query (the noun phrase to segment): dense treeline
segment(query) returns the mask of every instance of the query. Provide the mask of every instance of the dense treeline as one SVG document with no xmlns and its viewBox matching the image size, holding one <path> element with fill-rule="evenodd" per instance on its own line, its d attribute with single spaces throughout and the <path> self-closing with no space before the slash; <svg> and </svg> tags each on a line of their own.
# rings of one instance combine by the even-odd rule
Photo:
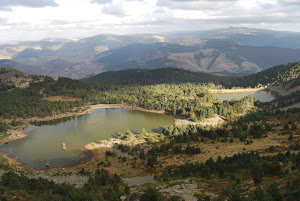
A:
<svg viewBox="0 0 300 201">
<path fill-rule="evenodd" d="M 300 153 L 292 153 L 288 151 L 286 152 L 271 156 L 261 156 L 257 153 L 244 153 L 235 155 L 231 157 L 219 158 L 216 161 L 211 158 L 204 163 L 187 163 L 178 167 L 170 166 L 165 168 L 161 176 L 156 178 L 160 180 L 161 178 L 165 183 L 176 178 L 204 178 L 210 180 L 212 176 L 217 175 L 220 179 L 229 178 L 235 182 L 231 187 L 225 187 L 222 191 L 215 192 L 217 196 L 211 197 L 200 194 L 196 195 L 199 201 L 206 200 L 214 200 L 218 201 L 229 200 L 259 200 L 263 201 L 268 200 L 300 200 L 300 191 L 299 187 L 300 183 L 300 179 L 292 179 L 284 186 L 280 186 L 275 182 L 269 183 L 270 178 L 283 178 L 289 175 L 291 171 L 300 169 Z M 141 200 L 162 200 L 160 201 L 171 200 L 165 197 L 154 187 L 149 187 L 143 195 L 142 194 Z M 250 177 L 256 187 L 253 189 L 248 186 L 243 185 L 242 181 L 246 180 Z M 182 200 L 173 196 L 172 200 L 180 200 Z M 156 148 L 157 153 L 161 148 Z M 265 177 L 266 182 L 263 182 Z"/>
<path fill-rule="evenodd" d="M 274 130 L 275 125 L 266 121 L 266 116 L 280 117 L 281 114 L 263 110 L 260 111 L 252 112 L 224 126 L 219 126 L 215 128 L 210 126 L 195 125 L 191 124 L 187 125 L 179 126 L 172 125 L 163 129 L 163 134 L 169 139 L 168 143 L 162 143 L 159 145 L 155 145 L 147 151 L 147 154 L 140 150 L 138 154 L 139 158 L 146 161 L 146 167 L 150 167 L 152 168 L 158 164 L 158 158 L 160 155 L 179 154 L 187 154 L 192 155 L 201 153 L 200 146 L 194 143 L 203 143 L 207 142 L 207 138 L 213 141 L 225 142 L 233 143 L 236 137 L 247 145 L 253 143 L 253 138 L 261 138 L 267 136 L 268 132 Z M 295 130 L 296 125 L 292 122 L 284 126 L 284 130 L 288 130 L 290 128 Z M 131 149 L 128 147 L 127 152 Z"/>
<path fill-rule="evenodd" d="M 223 76 L 218 76 L 213 74 L 198 72 L 193 72 L 180 69 L 173 68 L 151 69 L 130 69 L 121 71 L 117 71 L 105 72 L 87 79 L 88 81 L 104 83 L 108 84 L 121 85 L 149 85 L 167 83 L 212 83 L 217 86 L 222 86 L 227 88 L 236 87 L 254 87 L 262 85 L 286 83 L 287 82 L 299 78 L 300 70 L 300 62 L 296 62 L 283 65 L 279 65 L 251 75 L 243 77 Z"/>
<path fill-rule="evenodd" d="M 45 81 L 37 83 L 32 83 L 30 87 L 25 89 L 14 89 L 10 91 L 0 91 L 1 98 L 0 103 L 0 115 L 9 118 L 12 116 L 22 117 L 27 116 L 36 116 L 43 117 L 70 111 L 76 107 L 86 105 L 90 103 L 95 104 L 101 103 L 108 104 L 126 104 L 130 106 L 136 106 L 151 110 L 164 110 L 175 116 L 181 116 L 194 121 L 201 120 L 212 117 L 216 114 L 220 115 L 228 119 L 232 119 L 241 114 L 243 114 L 253 107 L 254 101 L 252 97 L 247 97 L 239 101 L 235 100 L 220 103 L 215 100 L 213 96 L 207 89 L 211 87 L 220 87 L 221 85 L 210 84 L 206 85 L 186 83 L 187 84 L 161 84 L 145 86 L 117 86 L 86 82 L 64 78 L 60 78 L 56 81 L 49 77 L 45 77 Z M 269 83 L 275 83 L 278 81 L 287 81 L 299 77 L 299 63 L 294 63 L 271 68 L 274 70 L 269 70 L 258 73 L 257 76 L 249 76 L 237 79 L 244 79 L 241 83 L 248 86 L 260 83 L 264 84 Z M 81 98 L 83 101 L 67 102 L 51 102 L 42 100 L 42 96 L 52 96 L 55 95 L 61 95 Z M 291 101 L 295 102 L 299 101 L 299 93 L 295 92 L 293 99 L 287 98 L 285 102 L 282 98 L 282 104 L 290 104 Z M 221 76 L 214 76 L 227 81 L 228 77 L 224 78 Z M 180 70 L 175 69 L 178 75 Z M 234 77 L 228 80 L 236 80 Z M 167 71 L 174 70 L 169 68 Z M 236 86 L 243 86 L 238 84 Z"/>
<path fill-rule="evenodd" d="M 3 175 L 0 188 L 0 194 L 2 194 L 6 191 L 11 189 L 16 190 L 23 190 L 22 197 L 27 196 L 31 200 L 51 200 L 59 201 L 63 200 L 70 201 L 74 200 L 91 201 L 96 201 L 94 200 L 103 201 L 119 201 L 121 195 L 123 195 L 125 190 L 121 182 L 121 178 L 116 174 L 110 176 L 107 171 L 103 170 L 97 170 L 95 174 L 89 178 L 88 182 L 81 188 L 75 188 L 74 185 L 64 184 L 56 184 L 52 181 L 47 180 L 42 178 L 34 179 L 30 179 L 23 175 L 19 175 L 11 171 L 8 172 Z"/>
<path fill-rule="evenodd" d="M 280 189 L 279 185 L 275 182 L 271 183 L 265 187 L 258 185 L 255 189 L 251 189 L 250 196 L 249 193 L 249 189 L 246 189 L 239 184 L 235 184 L 227 188 L 220 192 L 215 196 L 212 197 L 208 195 L 206 196 L 200 195 L 202 194 L 196 195 L 199 201 L 223 201 L 227 200 L 234 201 L 275 201 L 282 201 L 286 200 L 289 201 L 300 200 L 300 193 L 299 189 L 300 181 L 299 179 L 295 179 L 295 180 L 289 183 L 281 189 Z M 180 201 L 183 200 L 177 197 L 172 197 L 168 199 L 154 187 L 148 187 L 144 194 L 141 196 L 141 201 Z M 247 196 L 244 192 L 248 192 Z"/>
<path fill-rule="evenodd" d="M 170 173 L 169 176 L 180 176 L 185 178 L 188 177 L 198 177 L 209 178 L 214 173 L 218 173 L 219 177 L 222 178 L 226 176 L 226 174 L 240 172 L 247 170 L 250 170 L 254 181 L 257 184 L 261 184 L 263 176 L 282 176 L 286 173 L 280 164 L 282 162 L 286 164 L 291 161 L 293 168 L 300 168 L 300 153 L 296 154 L 292 154 L 289 152 L 284 153 L 286 154 L 280 153 L 275 156 L 266 156 L 260 157 L 260 155 L 256 153 L 244 153 L 235 155 L 231 157 L 226 157 L 223 159 L 220 157 L 215 161 L 211 158 L 204 163 L 187 163 L 171 171 L 167 170 Z"/>
<path fill-rule="evenodd" d="M 299 191 L 300 180 L 296 179 L 292 180 L 285 185 L 281 186 L 274 182 L 264 185 L 264 178 L 280 177 L 281 178 L 289 174 L 289 169 L 300 169 L 300 153 L 292 153 L 288 151 L 271 156 L 261 156 L 257 153 L 244 153 L 235 155 L 231 157 L 219 158 L 216 161 L 211 158 L 204 163 L 188 163 L 175 167 L 169 167 L 164 170 L 160 178 L 166 181 L 172 178 L 187 178 L 189 177 L 211 179 L 212 175 L 217 174 L 221 179 L 229 177 L 237 183 L 215 193 L 218 195 L 213 198 L 199 194 L 198 200 L 258 200 L 300 200 L 300 189 Z M 94 175 L 90 176 L 87 183 L 80 188 L 73 187 L 75 185 L 63 184 L 57 184 L 44 178 L 30 179 L 22 174 L 17 174 L 13 171 L 9 171 L 2 176 L 2 180 L 0 186 L 1 200 L 7 200 L 9 194 L 17 199 L 41 200 L 68 201 L 78 200 L 119 201 L 122 195 L 128 195 L 129 200 L 153 201 L 157 200 L 164 201 L 175 201 L 182 200 L 178 197 L 174 196 L 167 198 L 155 188 L 150 186 L 141 194 L 131 193 L 130 188 L 122 183 L 121 179 L 117 174 L 109 175 L 107 171 L 98 169 Z M 251 189 L 242 185 L 240 176 L 245 177 L 251 177 L 256 187 Z"/>
<path fill-rule="evenodd" d="M 258 122 L 251 125 L 245 124 L 237 125 L 233 123 L 230 130 L 226 127 L 211 128 L 210 126 L 195 125 L 179 126 L 172 126 L 164 128 L 163 134 L 171 136 L 175 139 L 176 143 L 189 143 L 193 141 L 198 142 L 204 137 L 208 138 L 212 140 L 215 140 L 219 138 L 223 138 L 227 140 L 228 137 L 232 137 L 238 138 L 242 141 L 245 141 L 250 135 L 254 138 L 260 138 L 264 136 L 269 131 L 272 129 L 272 125 L 267 122 Z"/>
<path fill-rule="evenodd" d="M 158 164 L 158 159 L 157 161 L 159 155 L 165 155 L 165 156 L 171 153 L 176 154 L 185 154 L 192 155 L 199 154 L 201 153 L 201 149 L 198 147 L 193 146 L 189 144 L 185 147 L 187 148 L 182 148 L 182 145 L 180 144 L 176 144 L 180 142 L 175 141 L 174 139 L 169 142 L 170 143 L 162 144 L 159 146 L 153 146 L 152 148 L 148 150 L 147 154 L 144 153 L 144 151 L 139 152 L 139 158 L 146 161 L 146 167 L 150 167 L 152 168 L 156 165 Z"/>
<path fill-rule="evenodd" d="M 8 127 L 9 128 L 7 124 L 5 123 L 7 122 L 4 122 L 0 121 L 0 133 L 4 133 L 7 132 Z"/>
<path fill-rule="evenodd" d="M 210 83 L 221 84 L 225 86 L 230 86 L 232 82 L 236 79 L 236 77 L 230 76 L 220 76 L 212 74 L 200 72 L 193 72 L 181 69 L 175 68 L 161 68 L 159 69 L 130 69 L 119 71 L 111 71 L 102 73 L 92 77 L 88 78 L 87 81 L 105 83 L 105 84 L 124 85 L 145 85 L 164 84 L 168 84 L 177 83 L 175 84 L 184 83 Z"/>
<path fill-rule="evenodd" d="M 59 78 L 56 82 L 53 80 L 48 83 L 45 87 L 44 89 L 44 93 L 49 96 L 58 95 L 62 95 L 76 97 L 81 98 L 85 101 L 83 102 L 92 101 L 102 98 L 101 94 L 105 92 L 105 91 L 109 92 L 114 90 L 114 86 L 108 86 L 100 84 L 84 82 L 76 80 L 73 80 L 69 78 Z"/>
<path fill-rule="evenodd" d="M 235 179 L 240 182 L 239 179 L 233 174 L 242 173 L 244 176 L 250 174 L 257 188 L 253 193 L 252 197 L 245 200 L 249 200 L 266 200 L 285 200 L 278 186 L 276 186 L 276 192 L 269 192 L 265 194 L 270 198 L 268 199 L 263 199 L 257 195 L 257 190 L 263 191 L 260 186 L 262 183 L 264 177 L 282 177 L 289 174 L 289 165 L 293 169 L 300 170 L 300 153 L 292 153 L 288 151 L 285 153 L 279 153 L 274 156 L 261 156 L 257 153 L 244 153 L 235 155 L 231 157 L 219 158 L 215 161 L 211 158 L 204 163 L 187 163 L 176 168 L 169 168 L 165 169 L 161 177 L 166 180 L 171 177 L 180 177 L 184 178 L 191 177 L 198 177 L 210 179 L 212 174 L 217 173 L 220 178 L 224 178 L 228 176 Z M 300 180 L 295 180 L 293 183 L 286 186 L 286 200 L 296 200 L 300 199 L 300 191 L 299 186 Z M 274 199 L 274 193 L 280 194 L 280 199 Z M 226 200 L 226 195 L 222 195 L 225 196 L 222 200 Z M 229 196 L 227 199 L 232 200 Z M 275 185 L 274 183 L 270 185 Z"/>
<path fill-rule="evenodd" d="M 14 87 L 14 86 L 3 84 L 0 83 L 0 92 L 3 91 L 8 91 L 9 89 L 13 89 Z"/>
<path fill-rule="evenodd" d="M 52 102 L 44 100 L 42 100 L 43 96 L 45 95 L 44 90 L 47 90 L 48 88 L 56 83 L 53 79 L 49 77 L 45 77 L 44 81 L 36 83 L 31 83 L 29 88 L 19 89 L 21 88 L 16 88 L 13 90 L 0 92 L 1 99 L 0 100 L 0 116 L 3 116 L 4 118 L 19 117 L 41 117 L 50 116 L 54 114 L 58 114 L 70 111 L 76 107 L 82 107 L 85 103 L 81 101 L 75 101 L 71 102 L 63 101 Z M 61 84 L 60 82 L 56 84 Z"/>
<path fill-rule="evenodd" d="M 129 106 L 136 106 L 151 110 L 164 110 L 175 116 L 179 115 L 195 121 L 213 117 L 216 113 L 229 119 L 233 118 L 240 114 L 242 114 L 252 108 L 254 100 L 250 96 L 245 98 L 240 101 L 234 100 L 221 103 L 217 102 L 209 91 L 206 85 L 188 84 L 183 84 L 179 85 L 173 84 L 164 84 L 148 86 L 123 86 L 117 87 L 94 83 L 83 82 L 66 78 L 60 78 L 56 81 L 50 78 L 46 78 L 44 82 L 32 84 L 31 87 L 24 89 L 16 89 L 12 91 L 1 92 L 0 109 L 0 116 L 7 118 L 14 116 L 22 117 L 25 116 L 37 116 L 42 117 L 52 115 L 54 111 L 57 114 L 70 111 L 74 108 L 91 103 L 96 104 L 100 103 L 109 104 L 125 104 Z M 41 99 L 44 95 L 48 96 L 61 95 L 81 98 L 83 101 L 66 102 L 50 102 Z"/>
<path fill-rule="evenodd" d="M 218 114 L 230 119 L 237 116 L 238 114 L 242 114 L 248 109 L 253 107 L 254 99 L 250 96 L 246 97 L 240 101 L 235 100 L 231 101 L 226 101 L 222 103 L 215 103 L 214 96 L 210 93 L 205 85 L 187 84 L 176 85 L 174 84 L 166 84 L 147 86 L 138 86 L 118 87 L 100 86 L 86 83 L 83 85 L 75 81 L 68 79 L 59 79 L 55 84 L 50 86 L 47 92 L 51 95 L 56 94 L 60 95 L 61 94 L 84 98 L 85 102 L 102 103 L 123 103 L 151 110 L 166 110 L 175 116 L 180 115 L 195 121 L 199 119 L 209 118 L 214 116 L 214 114 Z"/>
<path fill-rule="evenodd" d="M 245 83 L 241 82 L 239 86 L 247 87 L 250 86 L 256 86 L 259 84 L 265 85 L 270 84 L 274 84 L 276 85 L 286 83 L 292 80 L 297 79 L 299 78 L 300 72 L 300 62 L 294 62 L 296 63 L 292 63 L 275 66 L 273 67 L 257 73 L 244 77 Z"/>
<path fill-rule="evenodd" d="M 300 102 L 300 91 L 296 91 L 288 95 L 284 96 L 279 96 L 276 101 L 277 103 L 277 107 L 280 108 L 289 106 Z"/>
<path fill-rule="evenodd" d="M 76 107 L 83 106 L 83 103 L 78 101 L 72 102 L 57 102 L 43 101 L 41 100 L 42 96 L 39 92 L 39 88 L 31 87 L 32 88 L 20 89 L 16 89 L 12 91 L 6 92 L 0 92 L 1 99 L 0 100 L 0 116 L 3 116 L 5 118 L 10 118 L 13 116 L 19 117 L 30 116 L 35 116 L 40 117 L 51 116 L 54 112 L 57 114 L 69 111 Z"/>
<path fill-rule="evenodd" d="M 175 143 L 186 143 L 203 141 L 204 137 L 208 138 L 212 140 L 220 139 L 223 141 L 227 142 L 228 138 L 237 138 L 241 141 L 247 141 L 247 143 L 251 143 L 251 138 L 261 138 L 267 136 L 269 131 L 273 131 L 276 127 L 282 125 L 276 125 L 273 123 L 271 123 L 266 119 L 271 117 L 280 119 L 282 117 L 293 114 L 299 112 L 299 108 L 293 108 L 286 111 L 274 110 L 259 110 L 248 113 L 234 121 L 232 121 L 225 125 L 214 128 L 210 126 L 194 125 L 173 126 L 165 127 L 163 130 L 163 134 L 170 137 L 174 138 Z M 282 130 L 296 129 L 296 125 L 294 122 L 290 122 L 283 126 Z"/>
</svg>

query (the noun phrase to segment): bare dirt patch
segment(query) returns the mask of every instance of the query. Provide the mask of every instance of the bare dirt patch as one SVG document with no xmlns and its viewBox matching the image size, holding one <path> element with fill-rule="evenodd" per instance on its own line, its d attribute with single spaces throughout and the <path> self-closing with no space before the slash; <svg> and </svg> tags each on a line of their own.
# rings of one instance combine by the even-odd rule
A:
<svg viewBox="0 0 300 201">
<path fill-rule="evenodd" d="M 236 89 L 210 89 L 209 91 L 212 93 L 237 93 L 248 92 L 259 91 L 264 90 L 268 87 L 261 87 L 259 88 L 252 88 Z"/>
<path fill-rule="evenodd" d="M 83 99 L 79 98 L 72 97 L 60 96 L 52 96 L 50 97 L 43 97 L 42 100 L 45 100 L 53 102 L 62 101 L 80 101 Z"/>
<path fill-rule="evenodd" d="M 224 123 L 224 118 L 223 120 L 220 116 L 216 115 L 214 116 L 216 117 L 208 118 L 204 119 L 203 121 L 195 122 L 190 121 L 185 119 L 175 119 L 175 125 L 180 126 L 193 124 L 191 125 L 201 125 L 205 126 L 209 125 L 216 126 L 216 125 Z"/>
</svg>

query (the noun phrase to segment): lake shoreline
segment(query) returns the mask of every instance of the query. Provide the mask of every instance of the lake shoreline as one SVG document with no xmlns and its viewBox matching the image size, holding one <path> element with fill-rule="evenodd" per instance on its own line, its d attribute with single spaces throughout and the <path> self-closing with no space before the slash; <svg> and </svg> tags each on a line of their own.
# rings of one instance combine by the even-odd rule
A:
<svg viewBox="0 0 300 201">
<path fill-rule="evenodd" d="M 254 88 L 238 89 L 210 89 L 209 91 L 214 94 L 219 94 L 234 93 L 252 92 L 260 91 L 265 90 L 268 88 L 266 87 L 261 87 L 259 88 Z"/>
<path fill-rule="evenodd" d="M 9 143 L 9 142 L 27 137 L 28 135 L 25 134 L 25 128 L 26 128 L 31 125 L 31 123 L 35 122 L 39 122 L 55 120 L 64 118 L 69 117 L 79 116 L 91 114 L 94 111 L 100 109 L 114 109 L 121 108 L 127 110 L 132 110 L 152 113 L 165 114 L 165 111 L 148 110 L 143 108 L 127 106 L 122 104 L 99 104 L 95 105 L 92 105 L 84 106 L 81 108 L 88 107 L 87 111 L 79 112 L 66 113 L 54 116 L 50 116 L 41 118 L 34 117 L 32 118 L 22 119 L 25 123 L 22 127 L 11 131 L 12 133 L 3 140 L 0 143 L 0 145 Z M 90 143 L 84 145 L 82 149 L 83 149 L 83 151 L 89 152 L 88 157 L 86 157 L 77 163 L 73 166 L 61 167 L 56 167 L 49 168 L 49 170 L 53 170 L 57 169 L 59 170 L 63 168 L 69 168 L 79 166 L 89 162 L 92 161 L 95 156 L 95 152 L 91 149 L 86 149 L 86 146 L 94 142 L 90 142 Z M 35 168 L 29 167 L 22 163 L 17 160 L 17 158 L 13 158 L 6 154 L 4 154 L 0 153 L 2 155 L 8 158 L 12 161 L 19 166 L 24 167 L 22 168 L 37 169 L 43 171 L 47 171 L 47 169 Z M 174 118 L 167 114 L 169 116 L 174 120 L 174 125 L 175 123 L 175 118 Z M 50 166 L 51 167 L 51 163 Z"/>
<path fill-rule="evenodd" d="M 165 114 L 172 118 L 174 121 L 174 125 L 179 125 L 179 126 L 191 124 L 203 124 L 203 121 L 199 122 L 192 122 L 187 119 L 180 119 L 176 118 L 169 114 L 165 111 L 160 111 L 144 109 L 144 108 L 128 106 L 120 104 L 99 104 L 95 105 L 89 105 L 87 110 L 83 112 L 79 112 L 69 113 L 58 115 L 54 117 L 47 117 L 35 119 L 31 118 L 24 120 L 27 123 L 18 130 L 14 130 L 15 135 L 10 135 L 4 140 L 0 142 L 0 145 L 3 144 L 26 137 L 27 137 L 24 130 L 26 127 L 30 126 L 32 122 L 36 122 L 49 121 L 63 118 L 76 116 L 87 115 L 98 109 L 108 109 L 121 108 L 127 110 L 132 110 L 152 113 Z M 114 148 L 111 146 L 103 146 L 97 147 L 90 146 L 95 142 L 89 142 L 83 146 L 82 150 L 89 152 L 88 157 L 86 157 L 77 163 L 71 166 L 61 167 L 53 167 L 48 170 L 56 170 L 54 169 L 60 170 L 63 168 L 68 168 L 77 167 L 90 162 L 95 158 L 95 154 L 94 150 L 100 148 Z M 26 168 L 35 169 L 35 168 L 28 167 L 24 164 L 19 162 L 16 158 L 12 158 L 5 154 L 1 154 L 9 158 L 13 161 L 17 162 L 18 166 L 21 166 Z M 213 122 L 215 124 L 222 123 L 218 120 Z M 42 171 L 47 171 L 47 169 L 37 168 Z M 211 124 L 211 123 L 205 122 L 205 124 Z M 112 137 L 107 140 L 113 139 Z M 50 166 L 51 168 L 51 163 Z"/>
<path fill-rule="evenodd" d="M 78 116 L 87 115 L 91 113 L 95 110 L 100 109 L 108 109 L 119 108 L 123 108 L 121 104 L 96 104 L 98 105 L 93 105 L 83 106 L 83 108 L 86 107 L 91 107 L 86 110 L 87 111 L 81 112 L 76 112 L 60 114 L 55 116 L 49 116 L 40 118 L 38 117 L 34 117 L 23 119 L 19 119 L 25 122 L 25 125 L 22 126 L 19 131 L 13 130 L 13 133 L 8 136 L 3 140 L 0 143 L 0 145 L 3 144 L 7 143 L 11 141 L 23 138 L 27 136 L 24 132 L 24 129 L 31 125 L 31 123 L 35 122 L 39 122 L 55 120 L 62 119 L 62 118 Z"/>
<path fill-rule="evenodd" d="M 27 125 L 23 126 L 17 130 L 14 130 L 10 131 L 11 133 L 10 135 L 5 138 L 6 139 L 1 140 L 0 145 L 10 143 L 8 142 L 12 141 L 16 140 L 21 139 L 28 136 L 28 135 L 25 134 L 24 129 L 29 126 L 31 125 L 29 124 L 25 124 Z"/>
</svg>

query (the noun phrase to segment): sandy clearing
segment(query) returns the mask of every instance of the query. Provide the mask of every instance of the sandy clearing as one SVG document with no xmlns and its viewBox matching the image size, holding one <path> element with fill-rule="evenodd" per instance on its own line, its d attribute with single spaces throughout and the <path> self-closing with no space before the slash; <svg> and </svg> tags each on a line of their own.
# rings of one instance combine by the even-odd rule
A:
<svg viewBox="0 0 300 201">
<path fill-rule="evenodd" d="M 179 126 L 188 125 L 201 125 L 205 126 L 209 125 L 216 126 L 219 124 L 225 123 L 223 122 L 226 121 L 219 116 L 220 115 L 215 115 L 215 117 L 203 119 L 205 120 L 198 122 L 193 122 L 189 120 L 185 119 L 175 119 L 175 125 Z"/>
<path fill-rule="evenodd" d="M 236 89 L 210 89 L 209 91 L 212 93 L 239 93 L 246 92 L 259 91 L 267 89 L 267 87 L 261 87 L 259 88 L 252 88 Z"/>
</svg>

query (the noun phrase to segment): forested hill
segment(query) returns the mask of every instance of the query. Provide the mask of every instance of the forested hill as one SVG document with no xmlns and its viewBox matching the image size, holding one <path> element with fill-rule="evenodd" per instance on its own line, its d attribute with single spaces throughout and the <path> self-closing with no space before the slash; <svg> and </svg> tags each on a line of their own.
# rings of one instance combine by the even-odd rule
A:
<svg viewBox="0 0 300 201">
<path fill-rule="evenodd" d="M 9 66 L 0 66 L 0 89 L 1 87 L 0 91 L 4 89 L 6 89 L 7 88 L 2 86 L 6 86 L 10 88 L 13 87 L 18 87 L 23 88 L 29 86 L 29 83 L 34 82 L 32 81 L 38 82 L 39 80 L 43 80 L 43 76 L 38 76 L 25 73 L 24 73 Z"/>
<path fill-rule="evenodd" d="M 221 76 L 207 73 L 197 72 L 193 72 L 181 69 L 175 68 L 149 69 L 131 69 L 119 71 L 113 71 L 102 73 L 92 77 L 88 78 L 87 81 L 118 85 L 146 85 L 168 83 L 209 83 L 220 84 L 226 87 L 231 87 L 235 86 L 240 87 L 254 87 L 260 84 L 264 85 L 271 84 L 277 84 L 286 82 L 290 81 L 294 79 L 299 79 L 300 69 L 300 61 L 295 63 L 290 63 L 288 64 L 275 66 L 271 68 L 248 76 L 243 77 L 225 76 Z"/>
<path fill-rule="evenodd" d="M 147 85 L 167 83 L 186 83 L 190 82 L 194 83 L 198 82 L 203 83 L 213 82 L 212 83 L 228 83 L 236 79 L 236 77 L 230 76 L 220 76 L 212 74 L 200 72 L 194 72 L 176 68 L 162 68 L 160 69 L 130 69 L 118 71 L 111 71 L 102 73 L 92 77 L 88 78 L 87 81 L 118 85 Z"/>
<path fill-rule="evenodd" d="M 243 79 L 245 80 L 245 84 L 249 86 L 254 86 L 258 84 L 259 83 L 264 85 L 271 84 L 275 85 L 288 83 L 289 82 L 293 80 L 299 80 L 300 70 L 300 61 L 298 62 L 285 64 L 283 65 L 279 65 L 251 75 L 245 76 Z"/>
</svg>

